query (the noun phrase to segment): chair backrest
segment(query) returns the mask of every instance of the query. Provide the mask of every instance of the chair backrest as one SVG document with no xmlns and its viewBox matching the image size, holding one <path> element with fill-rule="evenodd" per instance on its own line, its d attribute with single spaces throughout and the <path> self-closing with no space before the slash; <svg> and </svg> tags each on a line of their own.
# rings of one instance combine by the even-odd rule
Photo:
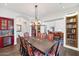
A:
<svg viewBox="0 0 79 59">
<path fill-rule="evenodd" d="M 23 42 L 23 46 L 27 49 L 29 56 L 33 56 L 33 49 L 31 45 L 29 44 L 28 40 L 25 40 L 25 38 L 21 38 L 24 40 L 22 40 Z"/>
<path fill-rule="evenodd" d="M 62 45 L 60 40 L 58 40 L 56 44 L 52 47 L 48 54 L 49 56 L 53 55 L 51 56 L 59 56 L 61 51 L 63 51 L 61 49 Z M 61 54 L 62 56 L 62 53 Z"/>
<path fill-rule="evenodd" d="M 41 33 L 37 33 L 37 38 L 40 39 L 41 39 Z"/>
<path fill-rule="evenodd" d="M 54 34 L 50 33 L 47 35 L 47 39 L 50 41 L 52 41 L 54 36 L 52 35 Z"/>
<path fill-rule="evenodd" d="M 29 33 L 27 32 L 24 33 L 24 38 L 29 38 Z"/>
<path fill-rule="evenodd" d="M 27 47 L 29 56 L 33 56 L 34 55 L 33 52 L 33 48 L 32 47 L 28 42 Z"/>
<path fill-rule="evenodd" d="M 62 56 L 64 54 L 60 51 L 63 51 L 63 46 L 61 40 L 58 40 L 58 43 L 57 48 L 55 54 L 57 56 L 61 55 L 60 54 L 60 52 Z"/>
<path fill-rule="evenodd" d="M 21 45 L 23 45 L 22 42 L 21 37 L 22 36 L 18 35 L 19 39 Z"/>
<path fill-rule="evenodd" d="M 20 39 L 21 45 L 21 47 L 25 49 L 27 51 L 24 53 L 28 53 L 31 57 L 33 55 L 33 51 L 30 45 L 27 40 L 24 39 L 26 38 L 19 36 L 21 35 L 18 35 Z"/>
<path fill-rule="evenodd" d="M 21 37 L 19 34 L 18 36 L 20 40 L 20 45 L 26 49 L 27 48 L 26 45 L 24 37 Z"/>
<path fill-rule="evenodd" d="M 42 33 L 41 35 L 41 39 L 46 39 L 46 33 Z"/>
<path fill-rule="evenodd" d="M 54 43 L 54 45 L 51 49 L 48 54 L 50 56 L 55 56 L 56 54 L 57 49 L 58 45 L 58 43 L 57 41 L 55 45 Z"/>
<path fill-rule="evenodd" d="M 54 39 L 63 39 L 64 35 L 64 33 L 62 32 L 54 32 Z"/>
</svg>

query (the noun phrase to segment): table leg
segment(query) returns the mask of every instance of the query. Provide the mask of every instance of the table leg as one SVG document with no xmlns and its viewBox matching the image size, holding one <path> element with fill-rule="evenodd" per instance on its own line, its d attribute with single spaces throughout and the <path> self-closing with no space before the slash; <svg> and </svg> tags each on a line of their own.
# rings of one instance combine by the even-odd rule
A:
<svg viewBox="0 0 79 59">
<path fill-rule="evenodd" d="M 45 52 L 45 56 L 48 56 L 48 54 L 51 49 L 49 49 Z"/>
</svg>

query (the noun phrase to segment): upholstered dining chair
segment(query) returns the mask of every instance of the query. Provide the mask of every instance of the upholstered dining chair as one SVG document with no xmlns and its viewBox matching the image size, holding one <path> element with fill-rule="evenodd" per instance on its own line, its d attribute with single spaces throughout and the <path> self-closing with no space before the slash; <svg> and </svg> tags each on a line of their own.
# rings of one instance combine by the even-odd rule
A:
<svg viewBox="0 0 79 59">
<path fill-rule="evenodd" d="M 55 41 L 58 42 L 53 46 L 51 50 L 49 51 L 48 56 L 62 56 L 64 54 L 60 51 L 63 51 L 63 47 L 61 41 L 62 40 Z"/>
<path fill-rule="evenodd" d="M 54 35 L 50 33 L 47 35 L 47 39 L 50 41 L 52 41 L 54 36 L 52 36 Z"/>
<path fill-rule="evenodd" d="M 40 52 L 40 51 L 36 49 L 35 51 L 34 49 L 34 56 L 44 56 L 44 54 Z"/>
<path fill-rule="evenodd" d="M 41 39 L 41 33 L 37 33 L 37 38 L 40 39 Z"/>
<path fill-rule="evenodd" d="M 58 39 L 58 45 L 57 50 L 55 55 L 58 56 L 63 56 L 64 49 L 63 46 L 63 42 L 61 38 L 59 41 Z"/>
<path fill-rule="evenodd" d="M 26 38 L 22 38 L 23 40 L 22 41 L 23 41 L 23 47 L 24 47 L 24 56 L 28 56 L 29 55 L 29 56 L 33 56 L 33 49 L 32 46 L 29 44 L 28 40 L 26 40 Z M 27 38 L 28 39 L 28 38 Z"/>
<path fill-rule="evenodd" d="M 18 36 L 20 40 L 20 51 L 21 55 L 26 56 L 28 56 L 29 55 L 27 51 L 27 46 L 25 42 L 24 37 L 21 37 L 19 34 Z"/>
<path fill-rule="evenodd" d="M 29 56 L 34 56 L 33 49 L 33 48 L 28 42 L 27 47 Z"/>
<path fill-rule="evenodd" d="M 20 51 L 21 55 L 23 55 L 22 51 L 23 52 L 22 50 L 23 46 L 22 42 L 21 37 L 19 34 L 18 36 L 20 43 Z"/>
<path fill-rule="evenodd" d="M 41 33 L 41 39 L 46 39 L 47 38 L 46 33 Z"/>
<path fill-rule="evenodd" d="M 55 56 L 56 54 L 57 49 L 58 45 L 58 42 L 56 42 L 56 43 L 51 49 L 48 53 L 48 56 Z"/>
<path fill-rule="evenodd" d="M 24 38 L 30 39 L 29 38 L 29 33 L 27 32 L 24 33 Z"/>
</svg>

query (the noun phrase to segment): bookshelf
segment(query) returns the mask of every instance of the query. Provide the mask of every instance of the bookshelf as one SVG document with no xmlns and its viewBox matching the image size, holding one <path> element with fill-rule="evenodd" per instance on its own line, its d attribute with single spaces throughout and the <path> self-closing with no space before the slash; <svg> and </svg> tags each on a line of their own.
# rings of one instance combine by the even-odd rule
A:
<svg viewBox="0 0 79 59">
<path fill-rule="evenodd" d="M 8 18 L 0 17 L 0 48 L 2 48 L 9 45 L 13 45 L 14 43 L 14 23 L 13 19 Z"/>
<path fill-rule="evenodd" d="M 69 46 L 76 47 L 77 49 L 78 46 L 78 42 L 77 44 L 78 38 L 78 22 L 77 24 L 78 20 L 78 16 L 76 15 L 70 17 L 66 17 L 66 44 Z"/>
</svg>

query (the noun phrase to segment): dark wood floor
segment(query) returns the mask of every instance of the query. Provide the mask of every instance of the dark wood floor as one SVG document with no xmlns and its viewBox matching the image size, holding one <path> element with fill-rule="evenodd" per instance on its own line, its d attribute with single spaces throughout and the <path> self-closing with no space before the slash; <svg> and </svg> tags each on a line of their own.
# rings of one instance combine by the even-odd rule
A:
<svg viewBox="0 0 79 59">
<path fill-rule="evenodd" d="M 18 43 L 16 46 L 12 45 L 14 46 L 3 47 L 5 48 L 0 48 L 0 56 L 22 56 L 20 55 L 19 46 L 19 40 L 17 40 L 17 44 Z M 79 56 L 79 51 L 75 51 L 67 48 L 62 47 L 64 48 L 61 56 Z"/>
<path fill-rule="evenodd" d="M 0 56 L 21 56 L 19 50 L 19 46 L 17 45 L 15 46 L 9 46 L 4 48 L 0 48 Z M 64 48 L 63 56 L 79 56 L 79 51 L 75 51 L 67 48 Z"/>
<path fill-rule="evenodd" d="M 16 46 L 18 45 L 14 46 L 10 46 L 2 48 L 0 48 L 0 56 L 20 56 L 19 47 Z"/>
<path fill-rule="evenodd" d="M 79 51 L 71 50 L 73 49 L 64 48 L 64 56 L 79 56 Z"/>
</svg>

